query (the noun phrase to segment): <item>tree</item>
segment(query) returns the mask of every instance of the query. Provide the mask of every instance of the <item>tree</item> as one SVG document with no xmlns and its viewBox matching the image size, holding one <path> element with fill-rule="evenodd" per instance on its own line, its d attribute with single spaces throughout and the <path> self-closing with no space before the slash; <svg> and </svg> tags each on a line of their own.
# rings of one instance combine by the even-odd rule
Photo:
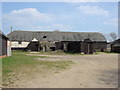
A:
<svg viewBox="0 0 120 90">
<path fill-rule="evenodd" d="M 118 35 L 114 32 L 110 32 L 112 33 L 103 33 L 103 34 L 109 43 L 110 42 L 115 41 L 118 37 Z"/>
</svg>

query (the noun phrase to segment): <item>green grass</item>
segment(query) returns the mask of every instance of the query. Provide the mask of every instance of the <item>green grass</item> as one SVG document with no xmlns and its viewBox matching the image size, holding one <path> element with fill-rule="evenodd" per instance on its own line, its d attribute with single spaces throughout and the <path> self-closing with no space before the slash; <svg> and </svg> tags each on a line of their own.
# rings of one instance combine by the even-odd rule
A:
<svg viewBox="0 0 120 90">
<path fill-rule="evenodd" d="M 30 52 L 26 51 L 28 52 L 18 51 L 13 51 L 13 52 L 18 54 L 25 53 L 31 54 L 29 53 L 34 54 L 47 55 L 94 55 L 99 54 L 97 52 L 93 54 L 87 54 L 75 53 L 66 53 L 62 51 L 56 51 L 44 52 L 40 51 L 42 52 L 38 52 L 34 53 Z"/>
<path fill-rule="evenodd" d="M 55 51 L 51 52 L 44 52 L 40 51 L 42 52 L 33 53 L 31 54 L 35 54 L 48 55 L 94 55 L 102 53 L 114 54 L 118 54 L 119 53 L 111 52 L 106 52 L 108 51 L 104 52 L 99 51 L 93 54 L 88 54 L 74 53 L 66 53 L 62 51 L 53 52 Z M 13 51 L 13 53 L 21 54 L 25 54 L 26 53 L 30 54 L 31 52 L 26 51 L 28 52 L 18 51 Z"/>
<path fill-rule="evenodd" d="M 42 70 L 49 69 L 53 69 L 53 68 L 58 70 L 65 69 L 73 62 L 71 61 L 39 61 L 34 59 L 37 58 L 51 58 L 47 56 L 29 56 L 25 54 L 29 54 L 29 52 L 14 51 L 13 50 L 12 55 L 11 57 L 7 57 L 2 59 L 2 67 L 3 73 L 2 71 L 3 81 L 3 86 L 7 86 L 8 85 L 7 82 L 10 82 L 12 84 L 13 82 L 8 78 L 13 78 L 18 74 L 22 71 L 22 72 L 31 74 L 33 69 L 38 65 L 43 66 L 46 68 Z M 27 70 L 26 68 L 27 66 Z M 41 70 L 40 72 L 42 72 Z M 12 74 L 13 72 L 14 74 Z M 16 75 L 14 75 L 15 73 Z"/>
</svg>

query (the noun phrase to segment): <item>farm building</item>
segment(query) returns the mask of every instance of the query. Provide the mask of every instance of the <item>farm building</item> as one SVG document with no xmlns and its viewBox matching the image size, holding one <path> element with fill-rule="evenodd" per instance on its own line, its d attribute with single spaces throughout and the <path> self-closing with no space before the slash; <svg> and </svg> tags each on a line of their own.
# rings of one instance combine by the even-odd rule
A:
<svg viewBox="0 0 120 90">
<path fill-rule="evenodd" d="M 55 31 L 51 32 L 35 31 L 14 31 L 9 34 L 8 35 L 11 41 L 11 44 L 12 50 L 21 50 L 38 51 L 62 51 L 70 53 L 78 53 L 91 54 L 97 51 L 106 51 L 107 47 L 107 44 L 106 39 L 102 34 L 95 32 L 65 32 Z"/>
<path fill-rule="evenodd" d="M 1 43 L 0 48 L 0 56 L 11 56 L 11 51 L 10 42 L 8 38 L 9 37 L 6 37 L 0 30 L 0 45 Z"/>
<path fill-rule="evenodd" d="M 111 52 L 113 52 L 120 53 L 120 39 L 117 40 L 111 43 Z"/>
</svg>

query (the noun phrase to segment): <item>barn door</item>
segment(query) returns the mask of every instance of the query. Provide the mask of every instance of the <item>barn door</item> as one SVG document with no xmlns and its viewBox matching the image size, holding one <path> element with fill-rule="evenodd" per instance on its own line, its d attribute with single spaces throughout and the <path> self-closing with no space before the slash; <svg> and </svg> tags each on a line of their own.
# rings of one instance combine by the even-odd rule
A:
<svg viewBox="0 0 120 90">
<path fill-rule="evenodd" d="M 80 51 L 80 42 L 69 42 L 67 48 L 68 52 L 71 53 L 79 53 Z"/>
<path fill-rule="evenodd" d="M 93 47 L 93 43 L 89 43 L 89 54 L 93 54 L 94 51 Z"/>
<path fill-rule="evenodd" d="M 93 45 L 92 41 L 88 38 L 89 39 L 85 39 L 84 42 L 84 54 L 93 54 L 94 49 L 93 51 Z"/>
<path fill-rule="evenodd" d="M 84 54 L 89 54 L 89 45 L 86 41 L 84 44 Z"/>
</svg>

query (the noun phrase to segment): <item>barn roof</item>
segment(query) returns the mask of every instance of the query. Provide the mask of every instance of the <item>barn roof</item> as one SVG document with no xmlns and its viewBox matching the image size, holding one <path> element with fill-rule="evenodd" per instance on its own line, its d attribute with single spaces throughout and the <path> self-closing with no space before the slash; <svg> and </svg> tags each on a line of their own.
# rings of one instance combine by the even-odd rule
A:
<svg viewBox="0 0 120 90">
<path fill-rule="evenodd" d="M 106 39 L 101 33 L 95 32 L 67 32 L 53 31 L 49 32 L 51 31 L 48 32 L 42 31 L 15 31 L 11 32 L 9 35 L 8 33 L 8 38 L 9 36 L 10 40 L 15 41 L 31 41 L 35 38 L 40 41 L 45 41 L 43 40 L 50 41 L 83 41 L 83 40 L 88 38 L 92 40 L 93 41 L 106 41 Z"/>
<path fill-rule="evenodd" d="M 116 40 L 111 44 L 114 46 L 120 46 L 120 39 L 118 39 Z"/>
<path fill-rule="evenodd" d="M 0 30 L 0 37 L 7 39 L 9 38 Z"/>
<path fill-rule="evenodd" d="M 5 36 L 5 35 L 0 29 L 0 34 Z"/>
</svg>

